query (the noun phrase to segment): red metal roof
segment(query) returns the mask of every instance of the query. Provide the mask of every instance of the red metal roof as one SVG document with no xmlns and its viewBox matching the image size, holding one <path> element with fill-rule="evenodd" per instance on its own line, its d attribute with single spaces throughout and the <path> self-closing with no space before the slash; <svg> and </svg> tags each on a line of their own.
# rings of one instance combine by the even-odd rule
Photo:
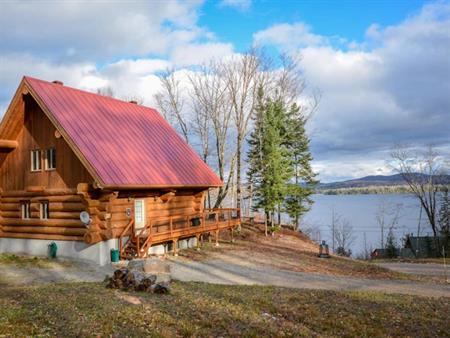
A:
<svg viewBox="0 0 450 338">
<path fill-rule="evenodd" d="M 161 115 L 154 109 L 104 96 L 25 76 L 27 82 L 62 128 L 84 158 L 90 165 L 104 186 L 219 186 L 223 183 L 212 170 L 201 159 L 196 153 L 177 133 Z"/>
</svg>

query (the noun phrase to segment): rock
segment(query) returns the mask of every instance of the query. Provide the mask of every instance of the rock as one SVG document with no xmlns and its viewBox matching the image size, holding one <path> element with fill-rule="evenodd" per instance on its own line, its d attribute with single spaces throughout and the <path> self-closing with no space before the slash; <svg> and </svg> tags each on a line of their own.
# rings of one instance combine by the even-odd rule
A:
<svg viewBox="0 0 450 338">
<path fill-rule="evenodd" d="M 167 283 L 162 282 L 154 285 L 153 289 L 153 293 L 160 294 L 168 294 L 170 291 L 170 285 Z"/>
<path fill-rule="evenodd" d="M 156 282 L 154 283 L 170 283 L 171 281 L 171 274 L 169 273 L 161 273 L 156 275 Z"/>
<path fill-rule="evenodd" d="M 136 259 L 129 261 L 128 266 L 127 266 L 129 270 L 130 270 L 144 271 L 144 264 L 145 260 L 139 259 Z"/>
<path fill-rule="evenodd" d="M 164 260 L 157 258 L 150 258 L 143 261 L 143 271 L 147 273 L 154 274 L 161 274 L 159 273 L 166 274 L 170 274 L 170 265 Z"/>
</svg>

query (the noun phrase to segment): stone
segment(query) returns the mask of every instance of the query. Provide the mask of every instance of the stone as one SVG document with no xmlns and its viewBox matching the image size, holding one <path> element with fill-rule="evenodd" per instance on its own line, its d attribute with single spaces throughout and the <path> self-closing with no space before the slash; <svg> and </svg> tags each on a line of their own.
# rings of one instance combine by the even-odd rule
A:
<svg viewBox="0 0 450 338">
<path fill-rule="evenodd" d="M 128 266 L 127 266 L 129 270 L 145 271 L 144 270 L 144 262 L 147 260 L 139 259 L 136 259 L 129 261 Z"/>
<path fill-rule="evenodd" d="M 150 258 L 144 261 L 143 262 L 143 271 L 147 273 L 154 274 L 159 274 L 161 273 L 166 274 L 170 274 L 170 265 L 164 260 L 157 258 Z"/>
</svg>

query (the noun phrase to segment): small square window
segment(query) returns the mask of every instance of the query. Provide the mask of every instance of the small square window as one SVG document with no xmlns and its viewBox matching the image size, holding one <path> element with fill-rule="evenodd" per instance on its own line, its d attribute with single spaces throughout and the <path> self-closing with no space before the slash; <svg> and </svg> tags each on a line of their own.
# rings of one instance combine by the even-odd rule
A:
<svg viewBox="0 0 450 338">
<path fill-rule="evenodd" d="M 54 148 L 50 148 L 50 149 L 45 150 L 45 170 L 52 170 L 56 169 L 56 152 Z"/>
<path fill-rule="evenodd" d="M 35 172 L 40 171 L 41 171 L 42 167 L 41 160 L 41 151 L 39 150 L 32 150 L 31 153 L 31 171 Z"/>
<path fill-rule="evenodd" d="M 31 205 L 30 201 L 22 201 L 21 204 L 21 209 L 22 219 L 30 219 L 31 217 Z"/>
<path fill-rule="evenodd" d="M 41 220 L 45 220 L 49 219 L 49 202 L 47 201 L 41 201 L 40 204 L 40 218 Z"/>
</svg>

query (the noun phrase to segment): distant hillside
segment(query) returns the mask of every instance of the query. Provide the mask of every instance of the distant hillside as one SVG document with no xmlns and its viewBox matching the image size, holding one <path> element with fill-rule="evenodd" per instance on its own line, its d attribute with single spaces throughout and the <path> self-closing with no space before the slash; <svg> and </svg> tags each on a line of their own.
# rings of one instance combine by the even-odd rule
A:
<svg viewBox="0 0 450 338">
<path fill-rule="evenodd" d="M 324 190 L 337 189 L 356 188 L 379 187 L 406 186 L 406 182 L 405 182 L 400 174 L 384 176 L 385 175 L 376 175 L 368 176 L 356 179 L 349 180 L 337 182 L 327 183 L 322 183 L 317 186 L 317 190 L 323 191 Z M 440 178 L 440 184 L 450 184 L 450 175 L 445 175 Z M 425 175 L 421 175 L 425 178 L 428 177 Z M 421 174 L 417 174 L 418 176 Z"/>
</svg>

